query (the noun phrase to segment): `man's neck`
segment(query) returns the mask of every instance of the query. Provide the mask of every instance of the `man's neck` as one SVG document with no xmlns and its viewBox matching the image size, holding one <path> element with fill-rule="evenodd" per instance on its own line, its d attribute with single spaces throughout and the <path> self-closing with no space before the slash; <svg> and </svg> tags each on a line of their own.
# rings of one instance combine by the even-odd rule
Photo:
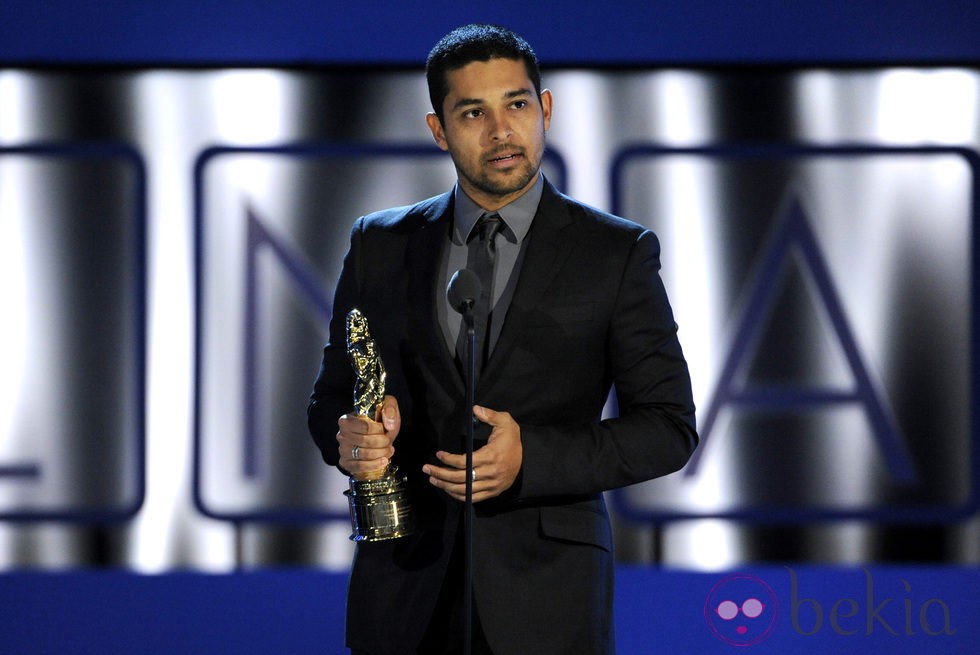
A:
<svg viewBox="0 0 980 655">
<path fill-rule="evenodd" d="M 486 193 L 474 187 L 468 183 L 461 177 L 458 178 L 458 183 L 466 195 L 475 203 L 487 212 L 494 212 L 520 198 L 536 185 L 541 175 L 539 170 L 532 179 L 526 186 L 519 190 L 502 196 Z"/>
</svg>

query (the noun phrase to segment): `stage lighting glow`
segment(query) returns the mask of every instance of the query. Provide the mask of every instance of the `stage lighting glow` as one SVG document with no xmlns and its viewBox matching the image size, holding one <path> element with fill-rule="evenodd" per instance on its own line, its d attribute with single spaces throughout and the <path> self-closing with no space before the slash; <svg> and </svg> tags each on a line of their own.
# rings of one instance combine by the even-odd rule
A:
<svg viewBox="0 0 980 655">
<path fill-rule="evenodd" d="M 209 86 L 211 76 L 191 82 L 186 75 L 170 72 L 155 72 L 141 75 L 134 86 L 135 113 L 145 121 L 137 127 L 140 146 L 147 159 L 149 239 L 148 256 L 148 329 L 147 426 L 147 493 L 143 508 L 134 522 L 128 557 L 131 566 L 145 572 L 157 572 L 177 565 L 212 571 L 226 570 L 234 566 L 234 531 L 228 526 L 205 520 L 194 512 L 190 495 L 193 421 L 191 387 L 193 376 L 193 268 L 192 191 L 189 180 L 194 155 L 213 143 L 214 119 L 210 101 L 202 104 L 200 90 Z M 251 116 L 246 107 L 238 107 L 240 113 Z"/>
<path fill-rule="evenodd" d="M 652 91 L 653 110 L 649 115 L 654 121 L 653 128 L 662 136 L 664 145 L 679 147 L 697 145 L 712 138 L 712 132 L 716 126 L 710 111 L 712 105 L 711 86 L 704 76 L 697 73 L 684 71 L 669 71 L 653 77 L 655 87 Z"/>
<path fill-rule="evenodd" d="M 723 342 L 722 335 L 712 333 L 712 326 L 725 324 L 718 315 L 724 308 L 718 296 L 719 280 L 726 272 L 711 263 L 721 261 L 718 249 L 721 245 L 714 229 L 723 219 L 721 209 L 717 204 L 717 196 L 701 192 L 706 182 L 715 178 L 712 167 L 699 158 L 684 158 L 662 168 L 661 189 L 671 189 L 669 193 L 657 194 L 658 215 L 682 217 L 654 230 L 663 242 L 671 244 L 671 253 L 700 253 L 695 264 L 688 258 L 675 255 L 664 258 L 662 275 L 671 299 L 685 348 L 685 357 L 692 372 L 692 388 L 696 406 L 705 407 L 714 382 L 716 363 L 722 358 L 719 349 Z"/>
<path fill-rule="evenodd" d="M 25 101 L 26 89 L 29 83 L 25 78 L 25 74 L 15 71 L 0 71 L 0 97 L 3 101 L 2 108 L 0 112 L 0 144 L 15 140 L 24 132 L 31 119 L 30 105 Z"/>
<path fill-rule="evenodd" d="M 28 334 L 27 280 L 24 242 L 22 196 L 12 191 L 20 187 L 22 182 L 18 169 L 0 160 L 0 305 L 3 309 L 4 317 L 0 324 L 0 452 L 4 452 L 9 445 L 22 397 L 28 346 L 27 340 Z"/>
<path fill-rule="evenodd" d="M 877 87 L 879 95 L 876 122 L 881 140 L 896 143 L 933 143 L 956 144 L 971 140 L 978 124 L 978 107 L 980 92 L 976 76 L 961 70 L 945 70 L 925 71 L 902 69 L 884 72 Z"/>
<path fill-rule="evenodd" d="M 294 119 L 291 99 L 295 94 L 290 88 L 290 77 L 276 71 L 253 70 L 224 72 L 216 75 L 208 88 L 211 97 L 214 125 L 219 141 L 224 144 L 259 144 L 284 140 L 287 135 L 290 121 Z"/>
<path fill-rule="evenodd" d="M 740 563 L 742 549 L 737 528 L 727 521 L 711 519 L 687 521 L 670 525 L 663 535 L 664 551 L 670 554 L 665 564 L 672 567 L 696 569 L 702 571 L 716 571 L 729 569 Z"/>
</svg>

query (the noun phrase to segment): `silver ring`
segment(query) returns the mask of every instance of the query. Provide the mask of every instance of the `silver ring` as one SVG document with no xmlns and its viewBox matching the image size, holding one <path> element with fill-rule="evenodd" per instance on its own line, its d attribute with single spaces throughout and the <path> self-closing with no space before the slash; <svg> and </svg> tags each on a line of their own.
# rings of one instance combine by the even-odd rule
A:
<svg viewBox="0 0 980 655">
<path fill-rule="evenodd" d="M 360 446 L 356 445 L 352 447 L 352 459 L 354 460 L 358 460 L 359 458 L 359 447 Z"/>
<path fill-rule="evenodd" d="M 471 469 L 470 474 L 471 472 L 471 481 L 474 482 L 477 480 L 475 469 Z"/>
</svg>

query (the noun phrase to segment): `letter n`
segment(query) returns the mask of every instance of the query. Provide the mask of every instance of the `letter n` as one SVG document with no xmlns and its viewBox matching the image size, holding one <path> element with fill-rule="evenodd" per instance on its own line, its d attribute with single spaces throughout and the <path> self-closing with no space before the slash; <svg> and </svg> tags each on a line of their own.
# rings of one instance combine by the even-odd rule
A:
<svg viewBox="0 0 980 655">
<path fill-rule="evenodd" d="M 247 249 L 244 297 L 245 305 L 243 332 L 244 338 L 242 395 L 243 409 L 243 474 L 250 479 L 260 476 L 259 451 L 260 405 L 259 384 L 262 377 L 259 364 L 260 329 L 262 313 L 261 302 L 261 281 L 259 273 L 259 256 L 267 251 L 280 263 L 307 304 L 324 324 L 328 324 L 332 304 L 324 291 L 315 269 L 286 239 L 273 233 L 261 220 L 251 206 L 246 206 L 247 234 Z"/>
</svg>

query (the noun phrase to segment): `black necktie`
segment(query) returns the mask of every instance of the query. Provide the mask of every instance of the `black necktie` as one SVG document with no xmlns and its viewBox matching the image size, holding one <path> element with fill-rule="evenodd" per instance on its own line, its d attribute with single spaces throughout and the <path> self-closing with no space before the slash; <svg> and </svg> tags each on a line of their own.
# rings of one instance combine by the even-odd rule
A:
<svg viewBox="0 0 980 655">
<path fill-rule="evenodd" d="M 474 231 L 476 235 L 471 238 L 468 244 L 467 267 L 475 273 L 481 282 L 481 292 L 473 307 L 477 373 L 481 369 L 487 358 L 488 348 L 486 342 L 493 294 L 494 266 L 496 256 L 495 237 L 505 226 L 498 214 L 484 214 L 477 223 Z M 457 353 L 465 364 L 465 345 L 466 339 L 465 326 L 461 326 L 460 337 L 457 342 Z"/>
</svg>

